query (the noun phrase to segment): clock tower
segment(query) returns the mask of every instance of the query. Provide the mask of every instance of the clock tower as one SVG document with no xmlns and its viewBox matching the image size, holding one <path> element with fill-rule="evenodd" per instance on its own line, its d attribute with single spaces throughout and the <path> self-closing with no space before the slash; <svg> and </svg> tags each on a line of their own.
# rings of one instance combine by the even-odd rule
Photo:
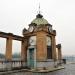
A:
<svg viewBox="0 0 75 75">
<path fill-rule="evenodd" d="M 43 17 L 41 14 L 37 14 L 35 19 L 29 24 L 29 26 L 28 30 L 24 28 L 23 31 L 23 35 L 26 39 L 27 43 L 26 42 L 25 53 L 25 59 L 27 63 L 27 67 L 28 66 L 32 68 L 41 67 L 48 67 L 51 66 L 49 67 L 53 66 L 54 63 L 53 63 L 56 59 L 56 39 L 55 41 L 56 32 L 57 31 L 53 30 L 52 25 L 48 23 L 49 22 L 45 19 Z"/>
</svg>

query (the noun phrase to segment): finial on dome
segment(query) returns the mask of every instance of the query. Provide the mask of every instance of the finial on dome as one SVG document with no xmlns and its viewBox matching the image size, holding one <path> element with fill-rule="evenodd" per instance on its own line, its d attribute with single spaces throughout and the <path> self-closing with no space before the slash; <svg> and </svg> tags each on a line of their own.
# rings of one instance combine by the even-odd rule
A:
<svg viewBox="0 0 75 75">
<path fill-rule="evenodd" d="M 40 14 L 37 14 L 36 17 L 37 18 L 41 18 L 44 17 Z"/>
<path fill-rule="evenodd" d="M 37 13 L 36 18 L 42 18 L 44 16 L 41 15 L 40 6 L 40 2 L 39 4 L 38 15 Z"/>
<path fill-rule="evenodd" d="M 39 4 L 39 15 L 40 13 L 40 2 Z"/>
</svg>

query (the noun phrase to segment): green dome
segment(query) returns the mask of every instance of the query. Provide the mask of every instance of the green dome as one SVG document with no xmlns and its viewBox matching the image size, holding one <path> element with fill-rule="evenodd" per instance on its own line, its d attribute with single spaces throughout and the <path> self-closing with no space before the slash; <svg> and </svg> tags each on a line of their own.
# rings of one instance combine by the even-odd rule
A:
<svg viewBox="0 0 75 75">
<path fill-rule="evenodd" d="M 49 24 L 47 20 L 43 18 L 44 17 L 40 14 L 39 13 L 36 17 L 31 23 L 35 23 L 35 24 L 39 25 L 43 24 L 41 25 L 45 24 L 43 25 L 48 24 Z"/>
</svg>

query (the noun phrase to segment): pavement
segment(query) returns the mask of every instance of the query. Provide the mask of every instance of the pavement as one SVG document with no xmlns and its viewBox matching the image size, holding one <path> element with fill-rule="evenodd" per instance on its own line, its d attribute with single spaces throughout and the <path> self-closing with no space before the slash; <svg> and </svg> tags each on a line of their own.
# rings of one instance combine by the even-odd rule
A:
<svg viewBox="0 0 75 75">
<path fill-rule="evenodd" d="M 64 66 L 60 66 L 58 67 L 51 68 L 43 69 L 35 69 L 29 70 L 32 72 L 52 72 L 58 70 L 65 69 L 65 67 Z"/>
</svg>

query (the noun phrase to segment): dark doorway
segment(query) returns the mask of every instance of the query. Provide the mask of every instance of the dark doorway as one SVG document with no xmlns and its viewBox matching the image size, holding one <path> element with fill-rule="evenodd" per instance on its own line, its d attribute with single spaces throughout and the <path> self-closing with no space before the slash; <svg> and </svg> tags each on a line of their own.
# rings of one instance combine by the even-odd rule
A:
<svg viewBox="0 0 75 75">
<path fill-rule="evenodd" d="M 34 48 L 30 48 L 29 51 L 29 66 L 33 68 L 34 66 Z"/>
<path fill-rule="evenodd" d="M 52 46 L 47 46 L 47 57 L 48 59 L 52 59 Z"/>
</svg>

